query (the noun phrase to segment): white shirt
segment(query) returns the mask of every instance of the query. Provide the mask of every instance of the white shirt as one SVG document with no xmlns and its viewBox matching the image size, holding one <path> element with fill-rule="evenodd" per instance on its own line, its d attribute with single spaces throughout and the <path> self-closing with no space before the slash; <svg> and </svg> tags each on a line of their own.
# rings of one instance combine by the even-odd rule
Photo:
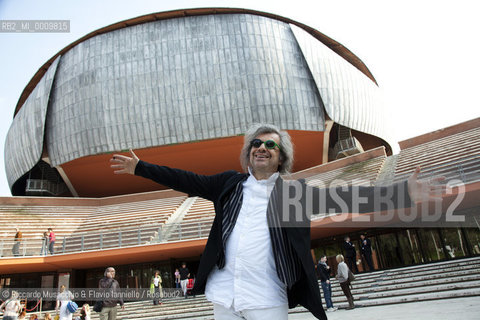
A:
<svg viewBox="0 0 480 320">
<path fill-rule="evenodd" d="M 4 317 L 11 316 L 9 317 L 14 317 L 18 316 L 18 309 L 19 301 L 17 300 L 10 300 L 9 302 L 4 305 L 4 311 L 3 315 Z"/>
<path fill-rule="evenodd" d="M 73 299 L 73 295 L 70 291 L 66 290 L 63 292 L 58 294 L 58 295 L 57 299 L 60 300 L 61 305 L 60 306 L 60 312 L 59 316 L 60 316 L 59 320 L 72 320 L 72 318 L 73 314 L 68 311 L 67 306 L 68 302 L 72 299 Z"/>
<path fill-rule="evenodd" d="M 247 309 L 256 309 L 277 307 L 288 303 L 286 287 L 278 277 L 276 269 L 266 215 L 269 197 L 279 173 L 275 173 L 268 180 L 258 180 L 251 174 L 243 184 L 243 202 L 235 225 L 226 243 L 224 268 L 220 270 L 216 265 L 207 279 L 205 292 L 206 298 L 213 303 L 221 304 L 226 308 L 233 307 L 235 311 L 241 311 Z"/>
</svg>

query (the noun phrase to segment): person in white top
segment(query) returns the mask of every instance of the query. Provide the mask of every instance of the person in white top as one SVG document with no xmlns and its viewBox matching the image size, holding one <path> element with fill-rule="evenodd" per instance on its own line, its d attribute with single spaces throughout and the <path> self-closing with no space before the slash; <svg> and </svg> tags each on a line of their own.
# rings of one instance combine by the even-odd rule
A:
<svg viewBox="0 0 480 320">
<path fill-rule="evenodd" d="M 162 305 L 161 299 L 162 281 L 161 275 L 159 270 L 156 270 L 153 279 L 152 277 L 152 282 L 154 291 L 154 295 L 153 304 L 156 305 Z"/>
<path fill-rule="evenodd" d="M 3 312 L 3 318 L 1 319 L 8 320 L 16 320 L 18 316 L 19 311 L 22 309 L 22 305 L 21 305 L 19 300 L 18 299 L 18 292 L 14 291 L 12 291 L 11 298 L 7 300 L 0 305 L 0 312 L 4 311 Z"/>
<path fill-rule="evenodd" d="M 340 254 L 340 255 L 335 256 L 338 264 L 337 269 L 337 273 L 336 277 L 339 282 L 342 289 L 342 290 L 347 298 L 349 305 L 346 309 L 349 310 L 355 308 L 353 300 L 354 300 L 353 296 L 351 292 L 350 287 L 349 272 L 351 272 L 345 262 L 344 256 Z"/>
<path fill-rule="evenodd" d="M 80 310 L 80 315 L 75 318 L 75 320 L 91 320 L 91 313 L 89 304 L 84 304 L 82 307 L 81 312 Z"/>
<path fill-rule="evenodd" d="M 231 309 L 232 312 L 240 312 L 246 310 L 262 310 L 286 315 L 288 311 L 286 288 L 277 275 L 266 215 L 268 201 L 275 182 L 279 174 L 276 172 L 266 179 L 257 180 L 250 167 L 250 175 L 243 185 L 243 202 L 235 225 L 226 244 L 226 263 L 223 269 L 214 268 L 207 281 L 205 293 L 207 299 L 214 303 L 216 314 Z M 275 139 L 274 135 L 270 134 L 259 137 L 266 140 Z M 262 157 L 258 162 L 265 162 Z"/>
<path fill-rule="evenodd" d="M 66 289 L 65 285 L 61 285 L 59 293 L 57 297 L 56 305 L 55 309 L 58 314 L 59 312 L 59 320 L 72 320 L 72 318 L 73 314 L 67 310 L 67 303 L 73 299 L 73 295 L 70 291 Z"/>
</svg>

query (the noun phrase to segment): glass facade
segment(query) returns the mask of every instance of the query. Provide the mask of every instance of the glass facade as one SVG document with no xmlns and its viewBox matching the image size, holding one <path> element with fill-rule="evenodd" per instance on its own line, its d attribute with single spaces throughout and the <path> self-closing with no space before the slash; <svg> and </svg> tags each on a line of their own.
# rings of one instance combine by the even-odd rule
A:
<svg viewBox="0 0 480 320">
<path fill-rule="evenodd" d="M 387 229 L 367 230 L 366 235 L 371 240 L 372 248 L 372 258 L 375 269 L 387 269 L 432 262 L 444 260 L 448 260 L 476 255 L 480 255 L 480 228 L 459 228 L 427 229 L 413 228 L 411 229 Z M 314 251 L 317 261 L 322 254 L 326 254 L 329 259 L 330 264 L 336 266 L 334 257 L 338 254 L 344 254 L 342 245 L 345 234 L 335 236 L 334 238 L 322 239 L 313 242 Z M 355 245 L 357 249 L 357 259 L 362 259 L 358 267 L 360 272 L 368 269 L 366 262 L 360 255 L 360 233 L 353 233 L 348 234 Z"/>
<path fill-rule="evenodd" d="M 397 237 L 395 233 L 389 233 L 385 234 L 377 235 L 378 249 L 381 263 L 381 267 L 385 269 L 398 267 L 403 265 L 402 251 L 399 245 Z"/>
<path fill-rule="evenodd" d="M 465 229 L 465 233 L 467 241 L 468 242 L 471 249 L 471 254 L 474 255 L 480 255 L 480 228 L 467 228 L 469 229 Z"/>
<path fill-rule="evenodd" d="M 410 230 L 409 229 L 400 231 L 396 234 L 398 238 L 399 247 L 401 248 L 403 264 L 406 265 L 418 264 L 423 262 L 423 258 L 421 252 L 420 246 L 420 242 L 417 237 L 415 230 Z"/>
<path fill-rule="evenodd" d="M 439 231 L 438 229 L 418 229 L 417 232 L 424 251 L 424 262 L 431 262 L 446 259 L 443 247 L 441 243 Z"/>
<path fill-rule="evenodd" d="M 357 249 L 358 268 L 360 272 L 368 270 L 365 259 L 360 255 L 360 234 L 365 234 L 370 239 L 372 247 L 372 258 L 375 269 L 387 269 L 451 259 L 480 255 L 480 228 L 458 228 L 428 229 L 378 229 L 348 234 Z M 174 276 L 175 268 L 179 268 L 182 262 L 181 260 L 166 260 L 161 261 L 115 266 L 117 280 L 122 288 L 149 288 L 155 270 L 160 270 L 164 288 L 174 288 Z M 0 287 L 14 288 L 55 287 L 58 282 L 58 273 L 41 273 L 0 275 Z M 335 258 L 339 254 L 344 254 L 343 249 L 344 234 L 329 238 L 314 240 L 312 244 L 313 254 L 317 262 L 324 253 L 328 257 L 328 264 L 332 267 L 332 276 L 334 276 L 337 264 Z M 99 279 L 103 278 L 105 267 L 92 269 L 74 270 L 70 271 L 70 286 L 78 288 L 97 288 Z M 198 268 L 199 260 L 197 256 L 185 260 L 193 278 Z"/>
<path fill-rule="evenodd" d="M 174 275 L 173 275 L 175 268 L 180 267 L 180 262 L 159 261 L 160 262 L 115 266 L 116 274 L 116 279 L 122 288 L 150 288 L 151 280 L 156 270 L 160 271 L 162 279 L 162 286 L 165 288 L 169 288 L 174 287 Z M 86 271 L 86 287 L 98 287 L 98 281 L 102 278 L 105 268 L 100 269 L 91 269 Z M 195 265 L 195 263 L 187 263 L 187 265 Z M 192 269 L 192 274 L 193 272 L 195 269 Z"/>
<path fill-rule="evenodd" d="M 451 229 L 442 229 L 441 231 L 445 253 L 448 258 L 455 258 L 464 257 L 468 255 L 465 241 L 462 232 L 463 231 L 459 228 Z"/>
</svg>

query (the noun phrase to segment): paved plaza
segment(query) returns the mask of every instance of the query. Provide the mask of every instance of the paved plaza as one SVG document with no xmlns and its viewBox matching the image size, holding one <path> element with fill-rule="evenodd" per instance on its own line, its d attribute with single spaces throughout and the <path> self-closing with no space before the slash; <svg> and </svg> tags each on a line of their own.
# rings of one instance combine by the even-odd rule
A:
<svg viewBox="0 0 480 320">
<path fill-rule="evenodd" d="M 446 299 L 408 303 L 357 308 L 353 310 L 346 310 L 342 309 L 327 314 L 329 320 L 344 320 L 348 319 L 361 320 L 374 320 L 378 319 L 391 320 L 407 320 L 411 319 L 418 320 L 480 320 L 480 297 L 465 297 L 467 298 Z M 300 320 L 315 319 L 311 314 L 303 313 L 298 314 L 289 314 L 289 320 Z"/>
</svg>

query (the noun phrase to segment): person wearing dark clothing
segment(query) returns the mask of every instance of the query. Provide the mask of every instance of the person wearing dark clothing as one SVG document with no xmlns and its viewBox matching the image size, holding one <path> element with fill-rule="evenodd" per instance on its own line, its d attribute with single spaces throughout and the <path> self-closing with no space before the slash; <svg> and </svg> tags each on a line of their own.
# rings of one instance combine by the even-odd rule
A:
<svg viewBox="0 0 480 320">
<path fill-rule="evenodd" d="M 397 208 L 405 207 L 424 196 L 424 190 L 431 190 L 430 186 L 417 179 L 420 168 L 406 181 L 384 187 L 349 186 L 348 188 L 336 187 L 321 189 L 308 186 L 304 180 L 285 181 L 281 175 L 289 172 L 293 164 L 293 147 L 288 133 L 268 124 L 259 124 L 249 129 L 244 137 L 244 143 L 241 153 L 241 162 L 245 173 L 228 171 L 212 175 L 202 175 L 187 171 L 148 163 L 140 160 L 131 149 L 130 156 L 114 154 L 110 162 L 115 174 L 128 174 L 141 176 L 173 189 L 212 201 L 215 208 L 215 216 L 204 251 L 201 257 L 192 294 L 205 294 L 208 300 L 214 303 L 214 318 L 232 317 L 239 312 L 256 313 L 259 319 L 271 318 L 279 320 L 288 318 L 288 308 L 293 308 L 300 304 L 306 308 L 318 319 L 327 319 L 321 303 L 320 292 L 311 253 L 310 215 L 342 210 L 337 201 L 338 197 L 352 205 L 353 194 L 369 199 L 355 208 L 358 212 L 373 212 L 376 208 L 374 198 L 379 195 L 391 195 L 391 203 Z M 284 205 L 287 200 L 283 196 L 285 190 L 287 199 L 293 183 L 298 188 L 300 204 L 308 200 L 311 206 L 296 206 L 296 210 Z M 253 218 L 256 225 L 249 225 Z M 257 210 L 253 216 L 251 209 Z M 243 258 L 234 260 L 238 255 Z"/>
<path fill-rule="evenodd" d="M 190 275 L 189 269 L 187 268 L 186 267 L 186 263 L 182 263 L 182 267 L 179 269 L 180 277 L 180 282 L 183 293 L 185 298 L 187 298 L 187 289 L 188 279 Z"/>
<path fill-rule="evenodd" d="M 19 252 L 22 239 L 22 233 L 17 227 L 16 229 L 16 233 L 14 239 L 14 244 L 12 250 L 13 255 L 15 256 L 19 256 L 20 254 L 20 252 Z"/>
<path fill-rule="evenodd" d="M 373 271 L 374 269 L 372 257 L 372 252 L 371 243 L 370 239 L 366 238 L 366 236 L 362 234 L 361 236 L 360 234 L 361 240 L 361 253 L 367 263 L 369 270 L 369 271 Z"/>
<path fill-rule="evenodd" d="M 351 271 L 355 273 L 358 273 L 358 269 L 356 263 L 356 252 L 355 245 L 351 243 L 350 238 L 349 236 L 345 237 L 344 247 L 345 251 L 345 258 L 348 266 Z"/>
<path fill-rule="evenodd" d="M 48 232 L 44 232 L 42 239 L 42 245 L 40 255 L 43 256 L 47 255 L 48 249 L 49 240 L 49 236 Z"/>
<path fill-rule="evenodd" d="M 101 320 L 116 320 L 117 314 L 117 304 L 121 304 L 120 305 L 124 311 L 124 303 L 122 298 L 120 296 L 119 298 L 113 297 L 115 292 L 118 292 L 120 288 L 119 283 L 114 279 L 115 275 L 115 269 L 112 267 L 108 267 L 105 271 L 104 278 L 100 279 L 99 284 L 99 288 L 104 290 L 109 293 L 112 298 L 107 300 L 103 300 L 103 306 L 102 310 L 99 315 Z"/>
<path fill-rule="evenodd" d="M 326 260 L 327 262 L 327 258 L 324 254 L 319 261 L 318 265 L 317 266 L 317 272 L 319 276 L 327 308 L 327 311 L 332 312 L 337 310 L 337 308 L 333 306 L 333 304 L 331 299 L 331 295 L 330 270 L 330 266 L 327 265 Z"/>
</svg>

